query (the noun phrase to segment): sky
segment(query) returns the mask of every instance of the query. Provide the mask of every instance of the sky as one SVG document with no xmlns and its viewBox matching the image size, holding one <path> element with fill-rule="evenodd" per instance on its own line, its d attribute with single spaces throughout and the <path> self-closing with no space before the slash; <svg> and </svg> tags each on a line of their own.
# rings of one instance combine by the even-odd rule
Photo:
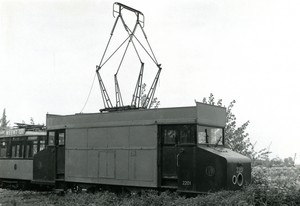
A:
<svg viewBox="0 0 300 206">
<path fill-rule="evenodd" d="M 161 103 L 160 108 L 170 107 L 195 106 L 195 100 L 200 102 L 212 93 L 216 100 L 221 99 L 226 107 L 233 100 L 237 100 L 232 112 L 236 115 L 238 127 L 249 120 L 250 124 L 247 129 L 251 141 L 257 150 L 267 147 L 272 152 L 271 157 L 293 157 L 297 153 L 296 162 L 300 163 L 300 139 L 295 131 L 299 126 L 300 76 L 298 71 L 300 67 L 300 1 L 296 0 L 285 1 L 281 0 L 229 0 L 151 1 L 125 0 L 119 2 L 143 12 L 145 19 L 144 29 L 157 60 L 163 66 L 155 95 Z M 31 116 L 38 125 L 46 122 L 46 113 L 55 114 L 72 114 L 82 112 L 86 113 L 97 112 L 104 107 L 97 78 L 93 83 L 96 67 L 100 62 L 115 21 L 113 14 L 113 1 L 103 0 L 72 1 L 68 0 L 0 0 L 0 93 L 0 112 L 5 108 L 7 117 L 11 124 L 24 121 L 29 124 Z M 131 48 L 126 56 L 118 77 L 125 106 L 130 104 L 132 95 L 139 70 L 140 64 Z M 113 104 L 115 104 L 113 78 L 120 55 L 111 60 L 100 70 L 104 82 Z M 158 68 L 145 56 L 145 82 L 149 88 Z M 107 53 L 114 51 L 113 46 L 123 40 L 124 30 L 119 23 L 113 35 L 112 47 Z M 131 12 L 122 14 L 129 22 L 135 21 Z M 142 33 L 138 30 L 137 35 Z"/>
</svg>

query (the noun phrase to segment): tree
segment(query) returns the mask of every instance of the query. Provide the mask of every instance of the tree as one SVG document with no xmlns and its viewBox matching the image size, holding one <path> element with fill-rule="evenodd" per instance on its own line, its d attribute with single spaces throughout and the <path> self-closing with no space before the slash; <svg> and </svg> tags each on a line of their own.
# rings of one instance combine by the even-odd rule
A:
<svg viewBox="0 0 300 206">
<path fill-rule="evenodd" d="M 7 121 L 6 118 L 6 110 L 4 107 L 2 118 L 0 120 L 1 125 L 0 126 L 1 129 L 4 129 L 8 127 L 8 123 L 11 121 Z"/>
<path fill-rule="evenodd" d="M 31 117 L 30 120 L 30 124 L 33 125 L 35 124 L 34 121 L 33 117 Z"/>
<path fill-rule="evenodd" d="M 265 148 L 259 151 L 255 150 L 255 145 L 250 142 L 249 134 L 245 131 L 250 123 L 250 121 L 249 120 L 244 123 L 240 126 L 238 127 L 236 124 L 236 117 L 233 113 L 232 111 L 233 107 L 236 102 L 237 101 L 233 100 L 226 109 L 226 114 L 227 112 L 226 118 L 225 135 L 226 145 L 232 150 L 249 157 L 252 161 L 253 163 L 257 160 L 267 159 L 270 152 Z M 213 94 L 210 94 L 208 101 L 204 96 L 203 101 L 203 103 L 224 107 L 222 103 L 222 99 L 217 100 L 219 101 L 215 105 L 215 99 Z"/>
</svg>

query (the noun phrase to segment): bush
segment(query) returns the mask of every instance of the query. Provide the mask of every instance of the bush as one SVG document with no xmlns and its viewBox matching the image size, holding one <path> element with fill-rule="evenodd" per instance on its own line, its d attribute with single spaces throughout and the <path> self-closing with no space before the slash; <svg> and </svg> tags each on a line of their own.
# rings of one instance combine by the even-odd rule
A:
<svg viewBox="0 0 300 206">
<path fill-rule="evenodd" d="M 258 167 L 254 167 L 252 171 L 252 177 L 253 183 L 252 185 L 254 189 L 252 189 L 255 195 L 257 201 L 262 202 L 266 204 L 279 205 L 300 205 L 300 168 L 294 167 L 273 167 L 269 168 L 260 166 Z"/>
</svg>

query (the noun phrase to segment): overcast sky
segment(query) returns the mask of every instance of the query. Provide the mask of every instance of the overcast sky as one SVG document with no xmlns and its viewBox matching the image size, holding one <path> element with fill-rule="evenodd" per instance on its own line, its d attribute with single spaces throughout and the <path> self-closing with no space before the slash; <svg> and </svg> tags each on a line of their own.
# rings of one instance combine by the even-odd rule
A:
<svg viewBox="0 0 300 206">
<path fill-rule="evenodd" d="M 296 0 L 285 1 L 281 0 L 232 0 L 228 1 L 210 0 L 181 1 L 177 0 L 163 1 L 136 1 L 123 0 L 122 3 L 141 11 L 145 16 L 145 31 L 158 62 L 162 65 L 162 72 L 155 96 L 161 101 L 161 107 L 195 106 L 194 100 L 201 101 L 212 92 L 216 99 L 222 99 L 226 106 L 233 100 L 237 100 L 233 110 L 240 125 L 250 119 L 250 124 L 247 130 L 253 143 L 256 143 L 257 150 L 270 145 L 271 157 L 293 157 L 296 152 L 300 163 L 300 138 L 298 133 L 300 112 L 299 106 L 300 96 L 299 70 L 300 66 L 300 1 Z M 103 0 L 72 1 L 68 0 L 0 0 L 0 48 L 0 70 L 1 74 L 0 87 L 1 96 L 0 103 L 1 116 L 4 108 L 12 127 L 14 122 L 30 122 L 30 117 L 34 117 L 35 123 L 45 123 L 46 113 L 59 114 L 72 114 L 81 112 L 86 101 L 95 75 L 95 70 L 101 59 L 115 19 L 112 15 L 113 1 Z M 129 105 L 134 88 L 129 84 L 136 81 L 140 65 L 138 60 L 128 55 L 124 65 L 135 65 L 120 69 L 120 83 L 124 104 Z M 96 78 L 89 100 L 82 112 L 98 112 L 103 106 L 99 85 Z M 117 68 L 108 66 L 100 71 L 114 105 L 113 75 Z M 150 62 L 145 64 L 145 80 L 152 79 L 146 83 L 149 88 L 157 69 Z M 116 41 L 122 39 L 122 26 L 118 24 L 114 36 Z"/>
</svg>

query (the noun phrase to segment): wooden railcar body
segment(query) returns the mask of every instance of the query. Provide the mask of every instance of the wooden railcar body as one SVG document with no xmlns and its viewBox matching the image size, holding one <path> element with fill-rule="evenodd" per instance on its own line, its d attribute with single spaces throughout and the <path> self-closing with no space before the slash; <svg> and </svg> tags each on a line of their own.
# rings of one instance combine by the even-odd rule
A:
<svg viewBox="0 0 300 206">
<path fill-rule="evenodd" d="M 0 185 L 5 186 L 3 187 L 21 188 L 28 184 L 30 184 L 33 179 L 33 157 L 36 153 L 45 148 L 46 135 L 46 131 L 27 131 L 24 129 L 6 129 L 0 131 Z"/>
</svg>

